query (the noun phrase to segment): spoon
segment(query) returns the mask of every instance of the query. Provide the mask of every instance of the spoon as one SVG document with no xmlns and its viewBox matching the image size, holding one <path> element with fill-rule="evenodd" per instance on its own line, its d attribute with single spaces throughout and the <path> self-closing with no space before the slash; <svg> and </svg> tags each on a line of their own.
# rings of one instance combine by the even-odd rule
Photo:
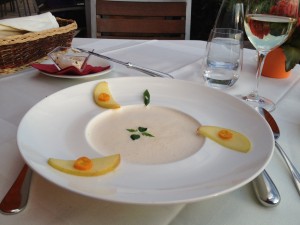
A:
<svg viewBox="0 0 300 225">
<path fill-rule="evenodd" d="M 281 199 L 280 194 L 277 188 L 269 175 L 265 169 L 263 172 L 252 181 L 253 187 L 257 198 L 261 204 L 268 207 L 272 207 L 277 206 L 280 202 Z M 263 116 L 264 116 L 263 112 L 262 112 L 261 108 L 256 107 L 255 109 Z"/>
<path fill-rule="evenodd" d="M 32 176 L 32 170 L 25 164 L 17 178 L 12 186 L 3 199 L 0 204 L 0 212 L 4 214 L 15 214 L 20 212 L 24 209 L 27 204 L 28 197 L 30 188 L 31 174 Z"/>
<path fill-rule="evenodd" d="M 264 171 L 257 177 L 252 181 L 253 187 L 257 198 L 262 205 L 268 207 L 272 207 L 277 206 L 280 202 L 281 198 L 279 192 L 274 183 L 269 175 L 266 170 L 262 170 Z"/>
<path fill-rule="evenodd" d="M 261 115 L 263 115 L 269 124 L 273 132 L 275 140 L 275 145 L 278 150 L 280 154 L 283 158 L 291 173 L 293 181 L 297 190 L 300 196 L 300 174 L 287 155 L 280 145 L 278 144 L 277 139 L 279 138 L 280 134 L 279 128 L 275 120 L 271 114 L 266 110 L 263 108 L 259 108 L 258 110 Z"/>
</svg>

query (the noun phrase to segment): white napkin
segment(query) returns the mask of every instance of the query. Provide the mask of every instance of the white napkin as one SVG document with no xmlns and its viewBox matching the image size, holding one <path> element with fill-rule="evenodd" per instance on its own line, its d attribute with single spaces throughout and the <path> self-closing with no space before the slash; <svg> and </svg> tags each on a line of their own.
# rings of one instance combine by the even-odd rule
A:
<svg viewBox="0 0 300 225">
<path fill-rule="evenodd" d="M 37 32 L 45 30 L 59 27 L 59 25 L 56 20 L 54 16 L 49 12 L 43 14 L 31 16 L 14 18 L 0 20 L 0 37 L 5 37 L 13 35 L 23 34 L 27 32 Z"/>
</svg>

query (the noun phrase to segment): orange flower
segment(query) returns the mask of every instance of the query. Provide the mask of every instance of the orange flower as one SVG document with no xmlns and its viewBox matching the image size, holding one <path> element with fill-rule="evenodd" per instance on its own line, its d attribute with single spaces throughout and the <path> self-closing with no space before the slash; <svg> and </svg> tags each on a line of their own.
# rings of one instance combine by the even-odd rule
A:
<svg viewBox="0 0 300 225">
<path fill-rule="evenodd" d="M 280 0 L 282 1 L 277 2 L 277 4 L 271 8 L 270 13 L 274 15 L 283 16 L 289 16 L 293 17 L 296 15 L 298 15 L 298 7 L 296 7 L 294 6 L 298 4 L 297 1 L 299 0 L 290 1 L 284 0 Z M 300 24 L 300 18 L 298 18 L 298 21 L 297 26 L 299 26 Z"/>
</svg>

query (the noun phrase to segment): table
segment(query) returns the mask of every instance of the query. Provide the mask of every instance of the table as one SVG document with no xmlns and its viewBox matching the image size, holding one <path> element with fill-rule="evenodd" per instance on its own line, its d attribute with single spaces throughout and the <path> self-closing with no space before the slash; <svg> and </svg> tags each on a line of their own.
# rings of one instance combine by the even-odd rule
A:
<svg viewBox="0 0 300 225">
<path fill-rule="evenodd" d="M 266 208 L 260 205 L 256 199 L 250 183 L 232 192 L 206 200 L 194 203 L 159 206 L 132 205 L 112 203 L 93 199 L 76 194 L 63 189 L 51 183 L 35 173 L 33 175 L 28 205 L 24 211 L 14 216 L 0 215 L 0 224 L 13 225 L 18 223 L 32 225 L 51 224 L 55 225 L 66 224 L 94 224 L 167 225 L 193 225 L 197 224 L 216 225 L 249 225 L 255 224 L 298 225 L 300 220 L 300 200 L 289 173 L 281 157 L 276 151 L 271 161 L 266 168 L 276 184 L 282 196 L 282 202 L 276 208 Z M 44 76 L 34 69 L 30 68 L 19 73 L 0 77 L 0 181 L 0 198 L 2 198 L 10 187 L 23 165 L 23 161 L 18 150 L 16 136 L 19 122 L 27 111 L 39 101 L 57 91 L 67 87 L 91 80 L 122 76 L 147 76 L 137 71 L 130 70 L 120 65 L 114 65 L 113 71 L 103 77 L 86 79 L 63 79 Z M 197 41 L 161 41 L 86 39 L 75 38 L 72 45 L 84 48 L 93 48 L 97 52 L 103 52 L 109 56 L 172 74 L 177 79 L 189 80 L 204 84 L 201 75 L 201 64 L 204 54 L 205 42 Z M 283 80 L 279 80 L 263 77 L 260 86 L 260 93 L 276 102 L 278 108 L 272 113 L 276 119 L 281 130 L 281 135 L 279 142 L 300 170 L 300 153 L 297 148 L 300 144 L 300 105 L 299 101 L 300 93 L 300 66 L 296 66 L 290 77 Z M 232 95 L 245 94 L 251 91 L 255 84 L 255 78 L 254 73 L 256 69 L 255 51 L 245 49 L 243 69 L 239 80 L 232 88 L 224 91 Z"/>
</svg>

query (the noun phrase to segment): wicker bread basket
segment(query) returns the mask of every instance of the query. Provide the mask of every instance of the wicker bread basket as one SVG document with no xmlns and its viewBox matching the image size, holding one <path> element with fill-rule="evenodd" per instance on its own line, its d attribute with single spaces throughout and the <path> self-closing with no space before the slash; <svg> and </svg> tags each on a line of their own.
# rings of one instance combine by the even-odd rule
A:
<svg viewBox="0 0 300 225">
<path fill-rule="evenodd" d="M 27 33 L 23 35 L 10 36 L 5 38 L 0 38 L 0 75 L 8 74 L 16 72 L 25 68 L 31 63 L 35 62 L 40 61 L 50 52 L 57 46 L 63 46 L 70 47 L 77 25 L 75 21 L 73 20 L 58 18 L 56 18 L 60 28 L 55 28 L 39 32 L 31 33 Z"/>
</svg>

